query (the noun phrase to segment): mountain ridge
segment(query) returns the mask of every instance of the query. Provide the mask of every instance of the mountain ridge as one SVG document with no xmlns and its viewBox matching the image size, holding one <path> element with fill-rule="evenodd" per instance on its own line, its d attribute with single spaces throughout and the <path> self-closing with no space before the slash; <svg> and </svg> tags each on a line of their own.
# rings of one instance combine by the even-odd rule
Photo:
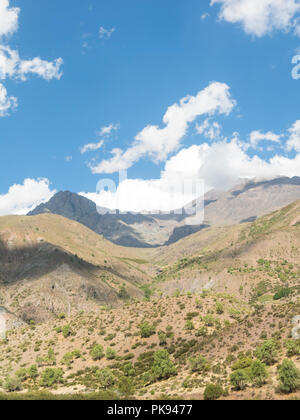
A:
<svg viewBox="0 0 300 420">
<path fill-rule="evenodd" d="M 192 224 L 193 216 L 189 216 L 197 204 L 201 203 L 200 199 L 194 201 L 182 209 L 181 213 L 177 210 L 168 214 L 164 212 L 156 214 L 146 213 L 122 212 L 116 211 L 114 215 L 107 209 L 106 215 L 103 207 L 99 212 L 96 203 L 80 195 L 67 191 L 62 191 L 56 194 L 46 203 L 40 205 L 27 215 L 32 216 L 47 213 L 57 214 L 78 222 L 84 225 L 117 245 L 138 248 L 152 248 L 169 245 L 194 233 L 213 226 L 253 222 L 259 217 L 285 206 L 300 198 L 300 177 L 280 177 L 269 180 L 252 180 L 244 182 L 225 192 L 212 190 L 204 195 L 204 221 L 200 224 Z"/>
</svg>

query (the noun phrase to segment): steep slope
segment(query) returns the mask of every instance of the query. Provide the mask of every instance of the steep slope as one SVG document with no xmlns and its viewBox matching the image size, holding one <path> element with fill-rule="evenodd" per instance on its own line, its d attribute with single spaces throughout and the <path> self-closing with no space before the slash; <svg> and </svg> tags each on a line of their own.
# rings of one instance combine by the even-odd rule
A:
<svg viewBox="0 0 300 420">
<path fill-rule="evenodd" d="M 195 234 L 168 247 L 150 251 L 148 258 L 152 258 L 161 268 L 156 279 L 156 287 L 167 293 L 172 293 L 176 290 L 198 292 L 206 288 L 224 292 L 229 292 L 241 296 L 247 301 L 258 295 L 257 297 L 272 295 L 279 287 L 297 287 L 300 273 L 300 202 L 298 201 L 288 206 L 263 217 L 252 223 L 211 228 Z"/>
<path fill-rule="evenodd" d="M 150 279 L 142 268 L 148 261 L 138 260 L 135 253 L 130 250 L 116 246 L 80 224 L 59 216 L 46 214 L 33 217 L 21 217 L 13 216 L 0 218 L 0 257 L 1 261 L 0 272 L 0 304 L 26 321 L 32 320 L 43 321 L 61 312 L 68 313 L 89 309 L 102 305 L 118 306 L 128 298 L 144 296 L 139 287 Z"/>
</svg>

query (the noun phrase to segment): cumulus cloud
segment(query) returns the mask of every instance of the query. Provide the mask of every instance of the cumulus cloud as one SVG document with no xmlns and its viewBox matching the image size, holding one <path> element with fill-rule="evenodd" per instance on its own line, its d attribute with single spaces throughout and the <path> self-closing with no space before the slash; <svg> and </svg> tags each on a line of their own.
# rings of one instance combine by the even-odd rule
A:
<svg viewBox="0 0 300 420">
<path fill-rule="evenodd" d="M 221 9 L 219 15 L 220 19 L 224 20 L 231 23 L 240 23 L 246 33 L 254 36 L 261 37 L 272 32 L 277 30 L 287 32 L 292 32 L 298 36 L 300 36 L 300 22 L 299 20 L 300 4 L 299 0 L 211 0 L 211 7 L 215 4 L 221 4 Z"/>
<path fill-rule="evenodd" d="M 250 143 L 253 148 L 257 148 L 256 147 L 259 143 L 263 141 L 267 141 L 276 143 L 280 143 L 280 142 L 282 135 L 278 135 L 270 131 L 266 133 L 263 133 L 259 130 L 255 130 L 250 133 Z"/>
<path fill-rule="evenodd" d="M 15 78 L 26 82 L 28 74 L 34 74 L 46 80 L 56 79 L 60 79 L 62 75 L 61 67 L 64 61 L 61 58 L 57 59 L 52 62 L 45 61 L 37 57 L 31 60 L 22 60 L 19 56 L 19 51 L 11 50 L 8 46 L 0 45 L 0 78 L 3 80 L 7 78 Z"/>
<path fill-rule="evenodd" d="M 91 167 L 93 173 L 113 173 L 119 170 L 126 170 L 140 159 L 147 156 L 154 162 L 161 162 L 166 160 L 170 154 L 176 151 L 180 146 L 182 140 L 186 134 L 190 124 L 194 122 L 196 118 L 203 115 L 212 116 L 218 114 L 230 114 L 235 105 L 235 101 L 231 98 L 229 86 L 222 83 L 214 82 L 194 96 L 187 96 L 168 108 L 163 118 L 164 128 L 152 125 L 146 126 L 141 132 L 137 134 L 131 147 L 124 152 L 120 149 L 115 149 L 111 152 L 113 156 L 111 159 L 100 162 L 100 164 Z"/>
<path fill-rule="evenodd" d="M 207 138 L 211 140 L 217 139 L 221 137 L 221 133 L 222 129 L 221 125 L 217 122 L 216 121 L 212 122 L 208 119 L 207 119 L 202 123 L 204 124 L 196 124 L 196 130 L 198 134 L 202 134 Z"/>
<path fill-rule="evenodd" d="M 10 111 L 12 111 L 16 109 L 17 105 L 17 100 L 16 98 L 11 96 L 11 97 L 8 96 L 6 88 L 0 83 L 0 117 L 3 117 L 9 115 Z"/>
<path fill-rule="evenodd" d="M 50 189 L 50 182 L 46 179 L 25 179 L 22 185 L 16 184 L 10 187 L 8 192 L 6 194 L 0 195 L 0 216 L 9 215 L 21 215 L 26 214 L 40 204 L 48 201 L 57 191 Z"/>
<path fill-rule="evenodd" d="M 288 151 L 295 150 L 296 152 L 300 152 L 300 120 L 297 120 L 289 130 L 288 129 L 289 137 L 287 141 L 286 146 L 286 147 Z"/>
<path fill-rule="evenodd" d="M 257 178 L 265 178 L 269 179 L 280 176 L 300 176 L 300 153 L 293 159 L 277 155 L 268 161 L 263 160 L 258 156 L 249 157 L 236 138 L 229 141 L 224 140 L 210 144 L 195 145 L 183 150 L 167 161 L 159 179 L 152 180 L 128 179 L 121 182 L 114 192 L 102 190 L 97 193 L 80 193 L 86 197 L 94 201 L 98 206 L 113 209 L 117 208 L 123 211 L 151 211 L 162 210 L 167 211 L 179 208 L 199 197 L 199 193 L 191 188 L 184 192 L 185 181 L 190 186 L 192 181 L 202 180 L 204 184 L 204 192 L 212 189 L 227 190 L 239 183 L 242 179 Z"/>
<path fill-rule="evenodd" d="M 4 80 L 8 78 L 26 81 L 29 74 L 33 74 L 46 80 L 60 79 L 62 75 L 62 71 L 61 69 L 63 62 L 62 58 L 59 58 L 52 61 L 47 61 L 38 57 L 28 60 L 21 59 L 17 50 L 13 50 L 7 45 L 2 43 L 0 46 L 0 80 Z M 10 7 L 9 0 L 0 0 L 0 43 L 4 37 L 7 37 L 17 31 L 18 27 L 18 20 L 20 9 L 16 8 Z M 16 108 L 17 100 L 13 97 L 8 97 L 5 87 L 1 84 L 0 87 L 0 117 L 8 115 L 10 109 Z"/>
<path fill-rule="evenodd" d="M 17 31 L 18 27 L 18 20 L 20 9 L 18 8 L 10 7 L 9 2 L 9 0 L 1 0 L 0 3 L 0 38 L 5 36 L 6 37 L 13 34 L 13 33 Z"/>
</svg>

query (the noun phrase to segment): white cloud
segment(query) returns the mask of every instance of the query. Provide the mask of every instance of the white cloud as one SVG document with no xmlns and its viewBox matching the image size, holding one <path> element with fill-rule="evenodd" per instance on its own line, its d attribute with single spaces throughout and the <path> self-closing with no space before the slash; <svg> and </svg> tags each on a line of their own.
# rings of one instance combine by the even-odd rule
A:
<svg viewBox="0 0 300 420">
<path fill-rule="evenodd" d="M 116 124 L 110 124 L 101 128 L 98 134 L 101 136 L 106 136 L 110 135 L 113 131 L 116 131 L 120 129 L 120 124 L 118 123 Z"/>
<path fill-rule="evenodd" d="M 207 119 L 201 124 L 196 124 L 196 130 L 198 134 L 202 134 L 207 138 L 211 140 L 217 139 L 220 138 L 222 129 L 221 125 L 217 122 L 216 121 L 212 122 L 208 119 Z"/>
<path fill-rule="evenodd" d="M 197 179 L 200 159 L 199 154 L 199 150 L 201 150 L 201 146 L 192 146 L 191 148 L 182 150 L 175 156 L 166 162 L 164 171 L 162 171 L 160 179 L 149 180 L 133 179 L 127 179 L 120 183 L 116 191 L 109 191 L 103 190 L 98 193 L 80 193 L 84 196 L 90 199 L 100 206 L 112 209 L 119 209 L 125 211 L 150 211 L 161 210 L 165 211 L 177 209 L 195 199 L 195 194 L 191 188 L 184 192 L 183 189 L 184 182 L 188 182 L 189 186 L 191 180 Z M 207 147 L 206 144 L 203 148 Z"/>
<path fill-rule="evenodd" d="M 91 143 L 87 144 L 80 148 L 81 155 L 82 154 L 83 154 L 90 151 L 95 151 L 99 149 L 103 146 L 104 142 L 103 140 L 102 140 L 97 143 Z"/>
<path fill-rule="evenodd" d="M 71 162 L 73 159 L 73 157 L 71 156 L 65 156 L 64 160 L 67 162 Z"/>
<path fill-rule="evenodd" d="M 104 39 L 106 40 L 110 39 L 112 35 L 116 30 L 115 26 L 109 29 L 104 28 L 106 27 L 101 26 L 99 29 L 99 35 L 100 39 Z"/>
<path fill-rule="evenodd" d="M 0 79 L 12 78 L 21 79 L 22 81 L 26 81 L 26 76 L 31 73 L 36 75 L 46 80 L 56 79 L 60 79 L 62 75 L 61 68 L 63 61 L 61 58 L 57 59 L 52 62 L 45 61 L 37 57 L 31 60 L 22 60 L 19 56 L 18 51 L 12 50 L 7 46 L 0 45 Z"/>
<path fill-rule="evenodd" d="M 118 208 L 123 211 L 135 211 L 174 210 L 199 197 L 194 192 L 183 194 L 183 180 L 195 180 L 200 179 L 204 181 L 205 191 L 212 189 L 227 190 L 238 184 L 243 179 L 259 178 L 269 179 L 281 176 L 300 176 L 300 153 L 293 159 L 276 155 L 267 162 L 256 155 L 252 157 L 248 156 L 241 144 L 236 138 L 229 141 L 223 140 L 210 144 L 195 145 L 181 151 L 167 161 L 159 179 L 152 180 L 128 179 L 120 183 L 116 191 L 103 191 L 96 193 L 80 193 L 92 200 L 99 206 L 114 209 Z"/>
<path fill-rule="evenodd" d="M 219 18 L 231 23 L 238 23 L 242 24 L 244 31 L 248 34 L 260 37 L 277 30 L 288 32 L 292 31 L 298 36 L 300 36 L 300 23 L 299 19 L 300 5 L 299 0 L 211 0 L 211 6 L 218 3 L 221 4 L 221 9 L 219 14 Z"/>
<path fill-rule="evenodd" d="M 289 130 L 288 129 L 289 136 L 288 140 L 286 144 L 286 148 L 288 151 L 295 150 L 296 152 L 300 152 L 300 120 L 297 120 Z"/>
<path fill-rule="evenodd" d="M 8 78 L 26 81 L 29 74 L 34 74 L 46 80 L 60 79 L 62 75 L 61 67 L 63 63 L 62 57 L 54 60 L 55 61 L 47 61 L 38 57 L 28 60 L 21 59 L 17 50 L 13 50 L 7 45 L 2 43 L 0 46 L 0 80 L 4 80 Z M 18 30 L 18 18 L 20 9 L 10 7 L 9 0 L 0 0 L 0 41 L 5 37 L 11 35 Z M 5 87 L 0 83 L 0 93 L 1 97 L 0 110 L 0 118 L 9 114 L 9 109 L 16 108 L 17 100 L 13 97 L 7 97 L 7 93 Z"/>
<path fill-rule="evenodd" d="M 12 35 L 13 33 L 17 31 L 18 27 L 18 18 L 20 10 L 19 8 L 14 8 L 9 6 L 9 0 L 0 0 L 0 37 Z"/>
<path fill-rule="evenodd" d="M 3 117 L 9 115 L 10 111 L 12 111 L 16 109 L 17 105 L 17 99 L 14 97 L 8 97 L 6 88 L 0 83 L 0 117 Z"/>
<path fill-rule="evenodd" d="M 182 139 L 186 134 L 190 124 L 198 117 L 202 115 L 211 116 L 217 114 L 229 114 L 235 106 L 235 101 L 231 98 L 228 85 L 222 83 L 214 82 L 194 96 L 188 96 L 180 100 L 179 104 L 177 103 L 169 107 L 163 118 L 164 128 L 156 126 L 150 125 L 144 128 L 141 132 L 137 134 L 131 147 L 124 152 L 119 149 L 112 150 L 113 158 L 100 162 L 100 164 L 91 167 L 93 173 L 113 173 L 118 171 L 127 169 L 140 159 L 147 156 L 154 162 L 160 162 L 166 160 L 170 154 L 174 152 L 180 147 Z"/>
<path fill-rule="evenodd" d="M 259 130 L 255 130 L 250 133 L 250 143 L 253 148 L 257 148 L 256 147 L 260 142 L 264 141 L 268 141 L 276 143 L 280 143 L 280 138 L 281 140 L 282 135 L 278 135 L 270 131 L 266 133 L 263 133 Z"/>
<path fill-rule="evenodd" d="M 61 57 L 51 62 L 43 60 L 38 57 L 31 60 L 21 60 L 19 64 L 19 70 L 20 78 L 25 81 L 26 79 L 26 75 L 31 73 L 36 75 L 46 80 L 50 80 L 55 79 L 59 80 L 62 76 L 61 65 L 62 67 L 63 61 Z"/>
<path fill-rule="evenodd" d="M 40 204 L 46 202 L 54 195 L 56 191 L 50 189 L 50 182 L 46 179 L 25 179 L 23 185 L 16 184 L 10 187 L 8 192 L 6 194 L 0 195 L 0 216 L 9 215 L 21 215 L 26 214 Z"/>
</svg>

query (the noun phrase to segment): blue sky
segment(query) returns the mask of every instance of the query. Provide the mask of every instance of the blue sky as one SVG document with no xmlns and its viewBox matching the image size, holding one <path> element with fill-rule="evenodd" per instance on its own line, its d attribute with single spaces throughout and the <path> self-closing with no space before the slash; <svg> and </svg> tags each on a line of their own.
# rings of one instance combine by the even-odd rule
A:
<svg viewBox="0 0 300 420">
<path fill-rule="evenodd" d="M 54 191 L 67 190 L 85 193 L 99 204 L 113 207 L 118 193 L 96 193 L 96 183 L 103 178 L 118 179 L 117 168 L 127 169 L 130 182 L 124 183 L 120 207 L 151 208 L 152 193 L 164 200 L 163 192 L 171 177 L 181 179 L 191 176 L 204 178 L 207 188 L 227 188 L 237 183 L 240 177 L 288 175 L 300 175 L 300 116 L 299 111 L 300 81 L 292 78 L 292 61 L 300 44 L 297 19 L 300 6 L 298 0 L 284 0 L 276 10 L 273 0 L 259 0 L 267 6 L 254 13 L 248 0 L 216 0 L 213 5 L 207 0 L 90 0 L 0 0 L 0 14 L 8 26 L 0 35 L 0 43 L 5 49 L 6 59 L 14 51 L 18 52 L 14 72 L 4 74 L 0 56 L 0 84 L 6 91 L 0 125 L 1 153 L 0 214 L 19 213 L 49 198 Z M 158 147 L 163 129 L 169 125 L 162 121 L 167 109 L 188 95 L 195 97 L 210 86 L 214 98 L 216 82 L 225 96 L 212 110 L 192 113 L 181 125 L 171 121 L 169 130 L 163 135 L 169 145 Z M 94 144 L 93 150 L 80 153 L 86 144 Z M 147 134 L 143 131 L 147 126 L 158 127 L 152 132 Z M 117 148 L 118 159 L 112 162 L 112 151 Z M 144 133 L 141 140 L 135 140 L 139 133 Z M 45 61 L 32 62 L 36 56 Z M 134 152 L 135 159 L 127 159 Z M 226 99 L 232 104 L 223 105 Z M 185 118 L 185 110 L 180 118 Z"/>
</svg>

